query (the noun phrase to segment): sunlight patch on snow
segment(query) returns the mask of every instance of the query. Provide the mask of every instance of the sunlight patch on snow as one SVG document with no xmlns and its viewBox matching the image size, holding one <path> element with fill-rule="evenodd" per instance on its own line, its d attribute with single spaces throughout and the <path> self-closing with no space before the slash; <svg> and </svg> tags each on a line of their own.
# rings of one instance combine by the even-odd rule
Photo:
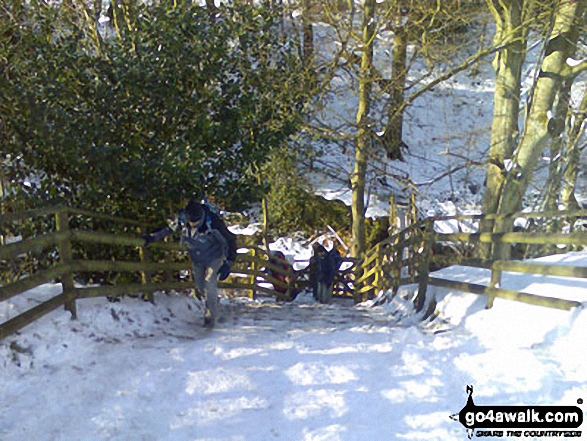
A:
<svg viewBox="0 0 587 441">
<path fill-rule="evenodd" d="M 193 441 L 245 441 L 246 439 L 244 436 L 240 435 L 234 435 L 236 436 L 217 438 L 198 438 Z"/>
<path fill-rule="evenodd" d="M 170 424 L 170 429 L 176 430 L 196 425 L 204 425 L 216 423 L 222 420 L 233 418 L 240 414 L 244 411 L 264 409 L 267 407 L 267 401 L 258 397 L 248 398 L 250 397 L 231 397 L 231 398 L 216 400 L 211 400 L 200 402 L 194 407 L 176 415 Z"/>
<path fill-rule="evenodd" d="M 566 63 L 571 67 L 575 67 L 580 65 L 580 64 L 585 62 L 585 60 L 576 60 L 570 57 L 568 59 L 567 57 Z"/>
<path fill-rule="evenodd" d="M 565 322 L 569 315 L 569 311 L 555 310 L 543 307 L 523 304 L 497 298 L 491 310 L 481 310 L 465 319 L 465 328 L 478 336 L 479 344 L 488 349 L 505 349 L 528 348 L 542 341 L 547 333 L 558 324 Z"/>
<path fill-rule="evenodd" d="M 397 434 L 397 437 L 401 439 L 415 440 L 440 441 L 445 441 L 451 439 L 455 439 L 453 433 L 445 429 L 438 428 L 430 431 L 421 431 L 411 432 L 404 434 Z M 466 439 L 466 433 L 464 430 L 461 432 L 465 433 L 465 437 L 461 434 L 457 439 Z"/>
<path fill-rule="evenodd" d="M 228 227 L 229 230 L 235 234 L 249 236 L 253 235 L 257 233 L 262 230 L 262 224 L 258 223 L 254 223 L 256 224 L 249 224 L 249 225 L 245 227 L 238 225 L 233 225 Z"/>
<path fill-rule="evenodd" d="M 342 441 L 341 435 L 347 430 L 343 425 L 336 425 L 332 425 L 319 428 L 320 429 L 310 430 L 304 427 L 303 434 L 303 441 Z"/>
<path fill-rule="evenodd" d="M 234 348 L 229 350 L 225 350 L 221 347 L 216 347 L 213 352 L 214 356 L 226 361 L 249 356 L 253 356 L 266 355 L 271 352 L 276 351 L 286 351 L 291 349 L 294 347 L 294 343 L 289 341 L 284 341 L 280 342 L 276 342 L 264 345 L 260 345 L 255 347 L 250 347 Z M 258 330 L 259 326 L 252 329 Z"/>
<path fill-rule="evenodd" d="M 527 391 L 540 390 L 550 373 L 550 368 L 539 361 L 533 351 L 521 348 L 514 348 L 510 350 L 506 349 L 492 349 L 482 353 L 473 355 L 469 354 L 456 357 L 454 364 L 460 370 L 470 375 L 474 382 L 477 391 L 476 395 L 481 396 L 485 395 L 489 389 L 496 387 L 503 393 L 514 393 L 520 389 Z"/>
<path fill-rule="evenodd" d="M 358 370 L 358 366 L 334 366 L 321 362 L 316 362 L 312 363 L 298 363 L 285 371 L 285 374 L 293 384 L 302 386 L 332 384 L 343 384 L 358 379 L 354 371 Z"/>
<path fill-rule="evenodd" d="M 438 337 L 431 343 L 430 347 L 436 350 L 446 350 L 452 348 L 457 347 L 461 344 L 460 343 L 459 341 L 453 338 L 448 337 L 444 337 L 440 336 L 442 337 Z"/>
<path fill-rule="evenodd" d="M 1 308 L 0 311 L 0 316 L 4 322 L 9 320 L 13 315 L 12 314 L 15 309 L 15 306 L 11 303 L 6 302 L 2 302 Z"/>
<path fill-rule="evenodd" d="M 125 413 L 120 405 L 116 405 L 111 408 L 104 409 L 102 414 L 93 418 L 92 421 L 98 426 L 95 431 L 96 434 L 107 436 L 109 437 L 122 434 L 120 432 L 125 419 Z"/>
<path fill-rule="evenodd" d="M 192 395 L 196 393 L 200 393 L 206 395 L 229 392 L 237 390 L 245 390 L 249 391 L 255 389 L 248 376 L 235 369 L 230 369 L 220 368 L 203 371 L 193 372 L 188 373 L 188 377 L 186 389 L 186 393 Z"/>
<path fill-rule="evenodd" d="M 412 415 L 406 416 L 404 419 L 407 425 L 413 428 L 425 429 L 432 428 L 436 426 L 440 425 L 446 421 L 447 416 L 447 412 L 434 412 L 428 414 Z"/>
<path fill-rule="evenodd" d="M 323 416 L 322 414 L 326 413 L 333 418 L 339 418 L 343 416 L 349 411 L 344 398 L 344 391 L 330 390 L 322 389 L 320 390 L 311 390 L 295 393 L 285 397 L 283 411 L 286 418 L 292 420 Z"/>
<path fill-rule="evenodd" d="M 378 326 L 371 324 L 366 324 L 368 325 L 355 326 L 348 329 L 349 333 L 366 333 L 368 334 L 385 333 L 385 334 L 389 333 L 389 327 L 385 325 Z"/>
<path fill-rule="evenodd" d="M 214 355 L 224 360 L 230 360 L 241 357 L 252 356 L 258 355 L 264 352 L 266 349 L 258 347 L 256 348 L 242 348 L 232 349 L 226 352 L 221 348 L 216 348 Z"/>
<path fill-rule="evenodd" d="M 435 391 L 445 385 L 436 377 L 429 377 L 425 381 L 417 380 L 412 380 L 400 382 L 399 384 L 401 388 L 390 389 L 381 391 L 381 395 L 393 403 L 402 403 L 408 400 L 412 400 L 416 399 L 422 402 L 438 402 L 438 397 Z"/>
<path fill-rule="evenodd" d="M 424 373 L 429 366 L 429 362 L 423 358 L 421 354 L 417 352 L 411 352 L 406 349 L 402 354 L 401 359 L 402 359 L 401 368 L 398 370 L 397 375 L 405 376 L 418 375 Z"/>
<path fill-rule="evenodd" d="M 185 360 L 184 359 L 181 354 L 185 351 L 184 350 L 180 348 L 173 348 L 168 351 L 168 352 L 171 357 L 173 360 L 182 362 Z"/>
<path fill-rule="evenodd" d="M 299 354 L 329 355 L 335 355 L 353 353 L 359 353 L 363 354 L 372 353 L 388 353 L 393 351 L 393 344 L 386 342 L 385 343 L 369 344 L 362 344 L 350 345 L 318 350 L 316 349 L 299 349 Z M 356 328 L 352 328 L 351 331 Z"/>
</svg>

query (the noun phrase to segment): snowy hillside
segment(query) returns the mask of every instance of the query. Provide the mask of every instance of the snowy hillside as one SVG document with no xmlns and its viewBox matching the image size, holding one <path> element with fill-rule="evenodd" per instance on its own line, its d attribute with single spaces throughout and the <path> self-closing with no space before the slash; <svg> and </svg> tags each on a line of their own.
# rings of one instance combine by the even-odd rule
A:
<svg viewBox="0 0 587 441">
<path fill-rule="evenodd" d="M 404 141 L 410 147 L 404 151 L 404 161 L 389 161 L 383 152 L 374 151 L 369 164 L 367 216 L 384 216 L 389 214 L 388 197 L 392 191 L 397 201 L 405 200 L 414 188 L 418 205 L 423 215 L 439 215 L 480 212 L 490 141 L 495 73 L 492 67 L 492 56 L 488 56 L 472 69 L 465 70 L 420 96 L 407 108 L 403 129 Z M 340 136 L 353 134 L 358 102 L 358 84 L 356 78 L 342 70 L 331 82 L 331 91 L 324 103 L 324 107 L 316 117 L 320 124 L 338 128 Z M 350 205 L 351 197 L 348 180 L 354 161 L 353 142 L 349 141 L 344 155 L 338 145 L 329 145 L 317 162 L 317 169 L 327 169 L 326 176 L 316 172 L 311 179 L 316 192 L 328 198 L 337 198 Z M 390 78 L 390 49 L 393 44 L 393 32 L 382 32 L 374 42 L 374 63 L 385 78 Z M 540 36 L 531 41 L 522 77 L 522 101 L 527 100 L 538 68 L 536 61 L 541 51 Z M 315 35 L 322 60 L 330 60 L 336 46 L 330 27 L 324 23 L 316 25 Z M 529 204 L 544 193 L 549 159 L 545 156 L 539 163 L 534 182 L 528 190 Z M 372 115 L 375 132 L 383 130 L 381 113 L 386 97 L 376 87 Z M 417 60 L 409 71 L 408 82 L 416 82 L 428 73 L 424 60 Z M 572 105 L 576 108 L 581 101 L 585 87 L 585 79 L 581 77 L 573 84 Z M 587 183 L 581 165 L 576 190 L 577 199 L 581 201 L 587 198 Z M 476 47 L 470 47 L 454 54 L 453 66 L 473 54 Z M 406 98 L 423 86 L 415 84 L 406 91 Z M 479 38 L 474 35 L 465 35 L 462 39 L 471 39 L 478 44 Z M 427 82 L 442 72 L 438 66 Z M 519 123 L 523 124 L 523 114 Z"/>
</svg>

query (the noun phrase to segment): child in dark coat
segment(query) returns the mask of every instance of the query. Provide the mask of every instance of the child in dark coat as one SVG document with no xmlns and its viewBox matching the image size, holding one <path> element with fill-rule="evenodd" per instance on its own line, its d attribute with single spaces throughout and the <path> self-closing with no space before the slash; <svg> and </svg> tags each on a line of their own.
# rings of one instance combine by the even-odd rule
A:
<svg viewBox="0 0 587 441">
<path fill-rule="evenodd" d="M 328 253 L 324 246 L 319 245 L 314 249 L 317 254 L 316 259 L 316 298 L 320 303 L 327 304 L 331 302 L 332 298 L 334 275 L 335 277 L 336 267 L 334 259 L 331 253 Z"/>
</svg>

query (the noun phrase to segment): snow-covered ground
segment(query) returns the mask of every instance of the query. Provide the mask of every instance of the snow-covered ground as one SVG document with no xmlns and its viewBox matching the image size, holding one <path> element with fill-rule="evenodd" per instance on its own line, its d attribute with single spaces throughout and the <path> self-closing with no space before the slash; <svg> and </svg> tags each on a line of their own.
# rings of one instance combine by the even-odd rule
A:
<svg viewBox="0 0 587 441">
<path fill-rule="evenodd" d="M 485 310 L 486 298 L 437 288 L 429 288 L 438 301 L 438 319 L 420 324 L 403 298 L 414 287 L 407 287 L 390 303 L 375 307 L 373 302 L 358 306 L 341 299 L 328 306 L 316 304 L 307 293 L 291 304 L 277 304 L 271 299 L 224 298 L 222 304 L 223 321 L 212 331 L 202 329 L 202 304 L 184 294 L 157 294 L 155 305 L 126 297 L 118 304 L 92 298 L 78 302 L 78 319 L 71 321 L 69 312 L 56 311 L 0 342 L 0 441 L 156 440 L 199 441 L 315 441 L 464 440 L 468 436 L 463 426 L 448 417 L 460 411 L 467 401 L 466 385 L 473 385 L 476 405 L 574 405 L 587 398 L 587 312 L 583 306 L 567 312 L 496 299 L 493 309 Z M 396 178 L 411 177 L 423 214 L 477 211 L 483 187 L 485 157 L 489 140 L 493 85 L 491 68 L 485 63 L 476 77 L 465 72 L 416 100 L 406 113 L 405 140 L 409 147 L 405 163 L 382 162 L 369 181 L 369 215 L 387 214 L 389 193 L 399 191 Z M 587 303 L 587 284 L 585 280 L 504 273 L 503 286 L 531 293 L 568 298 Z M 315 190 L 324 196 L 350 202 L 347 179 L 352 166 L 352 151 L 343 156 L 334 147 L 319 159 L 343 178 L 339 182 L 313 175 Z M 60 292 L 60 285 L 43 285 L 22 298 L 0 303 L 0 322 Z M 333 114 L 352 122 L 356 112 L 355 91 L 348 92 L 344 99 L 330 102 L 323 117 L 332 123 Z M 443 276 L 473 283 L 486 283 L 490 277 L 486 270 L 454 267 L 441 271 Z M 284 237 L 274 245 L 290 258 L 309 259 L 309 250 Z M 543 258 L 547 261 L 587 266 L 587 252 Z M 333 90 L 355 86 L 343 76 L 333 79 Z M 587 182 L 581 177 L 577 195 L 587 194 Z M 383 39 L 375 53 L 381 55 L 391 42 Z M 523 77 L 534 78 L 531 64 Z M 454 168 L 459 172 L 439 178 Z M 326 32 L 317 26 L 318 37 Z"/>
<path fill-rule="evenodd" d="M 58 310 L 0 342 L 0 437 L 2 441 L 152 440 L 205 441 L 326 440 L 467 440 L 465 427 L 449 417 L 463 408 L 467 400 L 466 385 L 473 385 L 476 405 L 576 405 L 587 397 L 587 358 L 585 351 L 587 312 L 583 307 L 567 312 L 497 299 L 493 308 L 486 311 L 484 297 L 431 287 L 439 303 L 437 320 L 419 326 L 402 298 L 413 287 L 407 287 L 392 303 L 374 307 L 371 302 L 357 307 L 342 298 L 327 306 L 315 303 L 309 293 L 289 304 L 277 304 L 269 299 L 223 298 L 222 323 L 209 332 L 201 327 L 202 306 L 197 300 L 181 294 L 158 294 L 155 305 L 127 297 L 117 304 L 93 298 L 78 302 L 78 320 L 71 320 L 68 312 Z M 504 274 L 504 286 L 539 294 L 564 297 L 587 302 L 587 281 L 572 279 Z M 0 304 L 3 319 L 60 291 L 60 285 L 45 285 L 27 294 L 27 304 Z M 489 280 L 485 270 L 454 267 L 441 271 L 444 276 L 477 283 Z M 548 257 L 543 260 L 587 267 L 587 252 Z"/>
</svg>

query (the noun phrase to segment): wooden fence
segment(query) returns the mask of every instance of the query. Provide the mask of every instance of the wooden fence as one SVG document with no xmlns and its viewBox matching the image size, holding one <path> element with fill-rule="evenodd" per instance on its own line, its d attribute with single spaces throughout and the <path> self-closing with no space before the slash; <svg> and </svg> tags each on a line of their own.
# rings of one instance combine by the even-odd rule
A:
<svg viewBox="0 0 587 441">
<path fill-rule="evenodd" d="M 501 288 L 502 271 L 530 274 L 580 278 L 587 278 L 587 267 L 524 262 L 515 258 L 537 257 L 572 250 L 580 250 L 587 246 L 587 232 L 583 231 L 587 210 L 569 212 L 550 212 L 516 213 L 505 216 L 485 216 L 477 215 L 430 218 L 411 226 L 378 244 L 366 254 L 357 282 L 356 301 L 372 298 L 379 290 L 391 289 L 394 296 L 401 285 L 418 284 L 418 289 L 414 299 L 416 310 L 420 312 L 425 305 L 427 285 L 433 285 L 488 296 L 488 307 L 492 306 L 493 300 L 497 297 L 543 306 L 567 310 L 579 305 L 577 301 L 542 296 Z M 492 278 L 487 286 L 429 276 L 431 271 L 455 264 L 490 269 Z M 499 246 L 504 250 L 502 259 L 491 260 L 477 257 L 481 244 Z M 502 233 L 489 232 L 485 233 L 478 232 L 479 225 L 483 221 L 491 227 L 498 222 L 505 226 Z M 457 232 L 439 233 L 434 228 L 441 223 L 452 223 Z M 432 313 L 435 305 L 431 302 L 424 316 Z"/>
<path fill-rule="evenodd" d="M 507 216 L 459 216 L 427 219 L 411 226 L 384 240 L 368 251 L 362 262 L 347 258 L 346 268 L 338 274 L 335 285 L 335 294 L 354 297 L 356 302 L 372 298 L 382 290 L 391 290 L 395 295 L 401 285 L 417 284 L 418 288 L 413 300 L 417 311 L 427 308 L 426 315 L 432 314 L 435 304 L 426 304 L 426 290 L 429 285 L 445 287 L 488 296 L 490 308 L 495 297 L 561 309 L 569 309 L 580 304 L 576 301 L 546 297 L 500 288 L 501 275 L 504 270 L 522 273 L 587 278 L 587 267 L 530 263 L 507 259 L 494 260 L 475 258 L 480 243 L 514 248 L 520 257 L 537 256 L 570 249 L 582 249 L 587 243 L 587 233 L 576 229 L 587 211 L 547 213 L 517 213 Z M 63 285 L 62 293 L 0 324 L 0 340 L 53 310 L 63 306 L 75 317 L 77 300 L 91 297 L 142 294 L 152 301 L 155 291 L 192 289 L 189 277 L 190 262 L 186 252 L 176 243 L 157 242 L 144 249 L 140 234 L 153 227 L 134 221 L 77 209 L 60 207 L 34 210 L 0 216 L 0 234 L 6 238 L 0 248 L 0 274 L 4 275 L 0 289 L 0 303 L 43 284 L 57 280 Z M 284 263 L 261 248 L 252 247 L 239 254 L 230 278 L 219 284 L 220 288 L 245 291 L 253 297 L 258 291 L 284 299 L 292 292 L 304 288 L 310 284 L 308 270 L 293 273 Z M 486 286 L 460 282 L 430 276 L 431 271 L 454 264 L 491 269 L 491 282 Z M 480 221 L 508 225 L 512 232 L 494 233 L 465 232 L 463 226 L 475 232 Z M 453 222 L 457 231 L 443 234 L 435 231 L 435 222 Z M 514 231 L 513 222 L 520 219 L 529 220 L 523 231 Z M 269 270 L 285 278 L 286 283 L 271 275 Z M 10 240 L 11 233 L 19 236 Z"/>
<path fill-rule="evenodd" d="M 76 300 L 99 296 L 114 297 L 124 295 L 143 295 L 153 302 L 153 293 L 159 291 L 192 289 L 189 256 L 177 243 L 159 242 L 145 247 L 140 235 L 150 227 L 135 221 L 76 209 L 62 207 L 42 209 L 0 216 L 0 234 L 6 238 L 6 245 L 0 246 L 0 273 L 3 279 L 0 283 L 0 303 L 48 282 L 60 281 L 63 288 L 62 293 L 0 324 L 0 340 L 63 305 L 76 318 Z M 249 297 L 261 292 L 283 299 L 296 289 L 302 289 L 307 283 L 305 271 L 295 273 L 285 270 L 287 264 L 261 248 L 251 247 L 239 253 L 229 278 L 219 284 L 219 288 L 245 291 Z M 286 282 L 275 277 L 281 274 Z M 11 231 L 19 236 L 11 238 Z M 97 277 L 100 284 L 92 283 Z M 273 287 L 283 288 L 277 291 Z"/>
</svg>

